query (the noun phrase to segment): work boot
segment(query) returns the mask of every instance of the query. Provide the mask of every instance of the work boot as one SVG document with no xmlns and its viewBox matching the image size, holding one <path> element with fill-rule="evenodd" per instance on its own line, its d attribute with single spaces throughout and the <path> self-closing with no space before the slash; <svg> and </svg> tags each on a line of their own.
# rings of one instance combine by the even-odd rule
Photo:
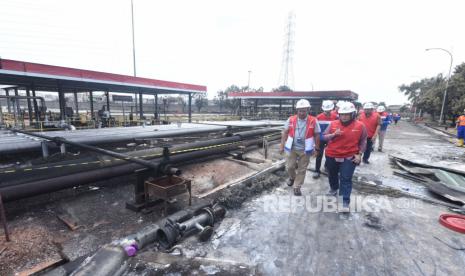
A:
<svg viewBox="0 0 465 276">
<path fill-rule="evenodd" d="M 302 196 L 302 194 L 300 188 L 294 188 L 294 195 L 297 196 Z"/>
<path fill-rule="evenodd" d="M 337 196 L 338 190 L 336 189 L 337 190 L 330 189 L 327 194 L 327 196 Z"/>
<path fill-rule="evenodd" d="M 367 160 L 363 159 L 363 163 L 368 164 L 369 164 L 371 163 Z"/>
<path fill-rule="evenodd" d="M 382 149 L 380 148 L 378 148 L 378 152 L 382 152 Z"/>
<path fill-rule="evenodd" d="M 456 146 L 457 145 L 459 147 L 463 147 L 464 145 L 464 139 L 458 139 L 457 142 Z"/>
<path fill-rule="evenodd" d="M 317 179 L 320 178 L 320 173 L 321 172 L 318 171 L 314 172 L 314 173 L 312 177 L 313 179 Z"/>
<path fill-rule="evenodd" d="M 343 207 L 339 209 L 339 212 L 344 213 L 349 213 L 350 211 L 349 203 L 345 203 L 345 201 L 342 206 Z"/>
<path fill-rule="evenodd" d="M 289 186 L 289 187 L 293 186 L 294 182 L 294 179 L 289 178 L 287 182 L 287 186 Z"/>
</svg>

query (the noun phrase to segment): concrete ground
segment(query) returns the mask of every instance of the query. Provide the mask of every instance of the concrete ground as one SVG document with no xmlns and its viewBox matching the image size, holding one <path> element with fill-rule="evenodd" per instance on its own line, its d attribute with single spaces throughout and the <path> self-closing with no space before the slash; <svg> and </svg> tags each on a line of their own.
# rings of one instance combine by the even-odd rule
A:
<svg viewBox="0 0 465 276">
<path fill-rule="evenodd" d="M 452 212 L 445 207 L 432 204 L 412 197 L 390 196 L 389 190 L 380 188 L 386 186 L 407 193 L 431 196 L 420 184 L 393 176 L 388 154 L 398 154 L 430 163 L 459 167 L 463 164 L 464 150 L 455 147 L 442 137 L 405 122 L 390 127 L 387 133 L 384 152 L 373 152 L 370 165 L 362 165 L 356 169 L 357 176 L 373 181 L 379 185 L 379 189 L 366 190 L 362 185 L 352 193 L 352 213 L 343 215 L 330 206 L 319 210 L 318 203 L 322 206 L 330 200 L 324 196 L 328 189 L 328 178 L 324 176 L 316 180 L 312 179 L 312 172 L 308 171 L 302 191 L 304 196 L 299 199 L 292 195 L 292 190 L 283 184 L 245 203 L 241 208 L 229 211 L 226 217 L 216 229 L 216 233 L 211 242 L 201 244 L 194 236 L 180 243 L 183 254 L 165 263 L 165 268 L 184 260 L 204 259 L 210 262 L 201 269 L 187 264 L 176 272 L 189 276 L 189 271 L 204 275 L 212 271 L 221 274 L 225 263 L 234 264 L 238 267 L 247 268 L 247 272 L 230 272 L 236 275 L 307 275 L 311 274 L 324 275 L 464 275 L 465 261 L 465 235 L 448 229 L 438 223 L 439 215 Z M 149 251 L 133 259 L 135 263 L 143 262 L 146 268 L 163 262 L 159 252 Z M 157 272 L 173 273 L 159 267 Z M 147 269 L 147 275 L 152 275 L 153 270 Z M 451 247 L 463 248 L 458 250 Z"/>
</svg>

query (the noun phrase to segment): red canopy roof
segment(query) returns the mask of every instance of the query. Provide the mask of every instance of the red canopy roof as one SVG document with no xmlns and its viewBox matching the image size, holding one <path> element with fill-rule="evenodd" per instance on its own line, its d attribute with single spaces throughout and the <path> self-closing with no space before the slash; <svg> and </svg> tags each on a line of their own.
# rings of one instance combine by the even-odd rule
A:
<svg viewBox="0 0 465 276">
<path fill-rule="evenodd" d="M 206 86 L 167 81 L 109 73 L 87 70 L 57 66 L 34 63 L 4 59 L 0 59 L 0 84 L 10 84 L 15 85 L 14 80 L 18 81 L 17 85 L 21 85 L 25 78 L 30 78 L 29 83 L 36 81 L 40 83 L 40 79 L 69 81 L 76 82 L 81 82 L 80 87 L 84 85 L 92 86 L 92 84 L 107 85 L 114 87 L 153 89 L 166 91 L 186 93 L 206 92 Z"/>
</svg>

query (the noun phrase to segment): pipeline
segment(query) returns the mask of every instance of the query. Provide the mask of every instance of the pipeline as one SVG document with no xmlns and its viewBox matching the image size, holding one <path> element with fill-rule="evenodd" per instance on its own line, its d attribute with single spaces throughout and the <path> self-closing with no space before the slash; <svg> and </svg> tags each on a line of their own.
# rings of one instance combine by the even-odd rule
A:
<svg viewBox="0 0 465 276">
<path fill-rule="evenodd" d="M 52 141 L 58 144 L 67 144 L 79 148 L 85 149 L 113 157 L 123 160 L 135 163 L 146 167 L 147 168 L 157 169 L 159 166 L 155 166 L 150 162 L 124 154 L 123 154 L 108 150 L 81 143 L 70 141 L 64 138 L 60 137 L 50 137 L 45 135 L 9 128 L 8 130 L 18 133 L 20 133 L 35 137 Z"/>
<path fill-rule="evenodd" d="M 102 180 L 106 180 L 110 178 L 131 174 L 137 170 L 143 168 L 143 166 L 133 163 L 116 166 L 108 167 L 66 175 L 19 184 L 7 186 L 3 184 L 0 188 L 0 192 L 3 196 L 5 202 L 15 200 L 40 194 L 52 192 L 88 183 L 96 182 Z M 216 155 L 238 149 L 242 146 L 246 146 L 261 144 L 263 139 L 257 138 L 246 141 L 240 141 L 241 137 L 251 137 L 265 133 L 262 129 L 259 131 L 253 131 L 249 133 L 242 133 L 239 137 L 239 141 L 234 143 L 226 144 L 220 147 L 214 147 L 201 150 L 187 150 L 174 155 L 170 155 L 168 160 L 162 157 L 154 159 L 150 162 L 155 166 L 158 166 L 158 171 L 168 165 L 181 164 L 194 159 L 203 157 Z M 213 147 L 215 144 L 215 140 L 210 141 Z M 277 130 L 268 129 L 268 133 Z M 238 139 L 237 137 L 229 137 L 234 139 Z"/>
<path fill-rule="evenodd" d="M 45 99 L 43 97 L 37 96 L 18 96 L 14 95 L 8 96 L 4 95 L 0 95 L 0 98 L 4 98 L 8 100 L 11 99 L 39 99 L 41 102 L 41 108 L 45 107 Z"/>
<path fill-rule="evenodd" d="M 17 168 L 11 168 L 0 169 L 0 187 L 22 184 L 22 183 L 52 178 L 87 171 L 122 165 L 127 162 L 118 158 L 103 158 L 95 156 L 78 159 L 67 160 L 54 163 L 40 163 L 32 166 Z M 278 134 L 273 134 L 269 129 L 266 131 L 240 132 L 230 137 L 221 138 L 204 141 L 175 145 L 169 149 L 171 156 L 181 153 L 195 151 L 200 149 L 215 148 L 219 148 L 233 143 L 237 143 L 241 141 L 241 137 L 248 138 L 256 134 L 265 134 L 272 133 L 266 138 L 269 140 L 279 139 Z M 160 147 L 153 149 L 147 149 L 124 153 L 134 158 L 148 160 L 164 156 Z"/>
<path fill-rule="evenodd" d="M 94 254 L 83 261 L 70 275 L 76 276 L 111 275 L 122 275 L 127 267 L 127 259 L 150 244 L 157 242 L 164 248 L 168 248 L 174 245 L 179 239 L 195 233 L 202 229 L 200 237 L 203 241 L 211 235 L 213 225 L 224 217 L 226 211 L 223 207 L 209 203 L 205 203 L 187 208 L 162 219 L 151 225 L 147 226 L 137 233 L 113 242 L 101 248 Z"/>
</svg>

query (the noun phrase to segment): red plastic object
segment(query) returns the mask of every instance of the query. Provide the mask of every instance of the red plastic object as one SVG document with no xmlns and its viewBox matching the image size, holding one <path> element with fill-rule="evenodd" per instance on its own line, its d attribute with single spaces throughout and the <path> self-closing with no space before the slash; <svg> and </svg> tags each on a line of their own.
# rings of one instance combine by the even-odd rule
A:
<svg viewBox="0 0 465 276">
<path fill-rule="evenodd" d="M 439 218 L 439 222 L 444 226 L 448 228 L 457 232 L 464 233 L 465 235 L 465 217 L 464 215 L 452 214 L 442 214 Z"/>
</svg>

